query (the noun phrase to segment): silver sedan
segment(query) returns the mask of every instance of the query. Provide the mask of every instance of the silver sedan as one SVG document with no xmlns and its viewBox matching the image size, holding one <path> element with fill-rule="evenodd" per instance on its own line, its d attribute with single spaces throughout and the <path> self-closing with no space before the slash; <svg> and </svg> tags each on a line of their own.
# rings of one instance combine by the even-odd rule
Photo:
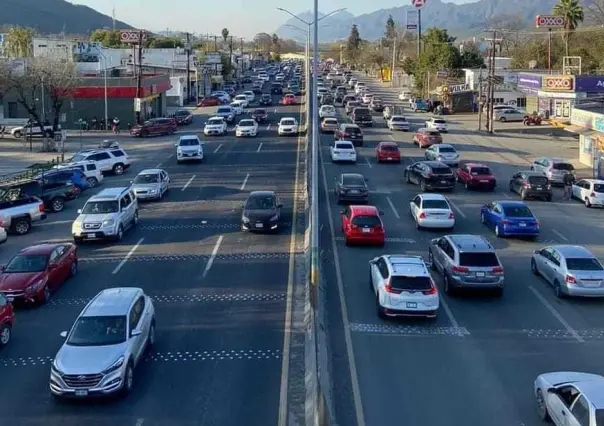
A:
<svg viewBox="0 0 604 426">
<path fill-rule="evenodd" d="M 543 277 L 547 282 L 551 284 L 557 297 L 561 298 L 565 296 L 600 297 L 604 297 L 604 268 L 599 260 L 588 250 L 582 246 L 568 245 L 553 245 L 534 251 L 531 260 L 531 270 L 534 275 Z"/>
<path fill-rule="evenodd" d="M 131 183 L 132 188 L 138 200 L 161 200 L 170 187 L 170 178 L 167 172 L 162 169 L 145 169 L 139 173 Z"/>
</svg>

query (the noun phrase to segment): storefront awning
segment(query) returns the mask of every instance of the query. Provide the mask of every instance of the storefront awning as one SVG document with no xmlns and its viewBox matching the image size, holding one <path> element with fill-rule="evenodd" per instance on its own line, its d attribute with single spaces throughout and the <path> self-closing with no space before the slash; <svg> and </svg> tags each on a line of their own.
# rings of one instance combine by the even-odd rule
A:
<svg viewBox="0 0 604 426">
<path fill-rule="evenodd" d="M 577 134 L 582 135 L 588 136 L 597 133 L 597 132 L 591 129 L 581 126 L 573 125 L 569 125 L 564 128 L 566 131 Z"/>
</svg>

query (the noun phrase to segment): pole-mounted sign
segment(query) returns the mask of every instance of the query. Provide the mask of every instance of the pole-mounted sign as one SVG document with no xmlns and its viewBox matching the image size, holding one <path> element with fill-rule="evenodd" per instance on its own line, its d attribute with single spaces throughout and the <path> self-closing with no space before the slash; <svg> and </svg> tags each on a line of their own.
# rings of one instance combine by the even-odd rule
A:
<svg viewBox="0 0 604 426">
<path fill-rule="evenodd" d="M 416 8 L 422 8 L 425 4 L 427 0 L 412 0 L 412 5 Z"/>
<path fill-rule="evenodd" d="M 140 38 L 141 32 L 140 30 L 121 30 L 120 33 L 120 41 L 123 43 L 138 43 L 140 42 Z M 142 37 L 143 41 L 147 41 L 147 33 L 143 31 L 142 33 Z"/>
<path fill-rule="evenodd" d="M 565 19 L 563 16 L 549 15 L 537 15 L 535 19 L 535 23 L 537 28 L 561 28 L 565 26 Z"/>
</svg>

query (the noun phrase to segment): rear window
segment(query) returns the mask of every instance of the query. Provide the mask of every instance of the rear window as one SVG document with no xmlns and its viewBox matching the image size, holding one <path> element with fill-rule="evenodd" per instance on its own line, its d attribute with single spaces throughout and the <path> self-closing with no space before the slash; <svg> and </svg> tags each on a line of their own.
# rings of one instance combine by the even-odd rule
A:
<svg viewBox="0 0 604 426">
<path fill-rule="evenodd" d="M 490 175 L 491 173 L 489 168 L 483 167 L 475 167 L 471 168 L 471 174 L 474 175 Z"/>
<path fill-rule="evenodd" d="M 357 127 L 346 127 L 345 130 L 347 133 L 356 134 L 361 134 L 361 130 Z"/>
<path fill-rule="evenodd" d="M 347 176 L 343 176 L 343 185 L 362 186 L 366 185 L 365 184 L 364 178 L 360 176 L 353 176 L 349 175 Z"/>
<path fill-rule="evenodd" d="M 392 276 L 390 283 L 393 289 L 397 290 L 408 291 L 426 291 L 432 289 L 432 283 L 430 277 L 424 276 L 418 277 L 414 277 Z"/>
<path fill-rule="evenodd" d="M 553 170 L 568 171 L 573 171 L 574 169 L 573 165 L 568 163 L 557 163 L 553 164 Z"/>
<path fill-rule="evenodd" d="M 529 208 L 525 206 L 504 206 L 503 208 L 504 214 L 508 217 L 531 218 L 533 217 L 533 215 Z"/>
<path fill-rule="evenodd" d="M 432 121 L 435 123 L 438 124 L 445 124 L 447 123 L 443 120 L 437 119 Z"/>
<path fill-rule="evenodd" d="M 548 184 L 548 180 L 547 177 L 543 176 L 529 176 L 528 180 L 531 184 L 538 185 L 546 185 Z"/>
<path fill-rule="evenodd" d="M 348 104 L 349 108 L 350 107 L 358 106 L 359 104 L 359 102 L 357 101 L 349 101 Z"/>
<path fill-rule="evenodd" d="M 337 123 L 338 123 L 336 119 L 326 119 L 323 121 L 327 124 L 337 125 Z"/>
<path fill-rule="evenodd" d="M 567 269 L 571 270 L 592 271 L 600 271 L 604 269 L 598 260 L 594 258 L 566 258 Z"/>
<path fill-rule="evenodd" d="M 460 266 L 471 267 L 494 267 L 499 266 L 499 263 L 495 253 L 489 252 L 473 252 L 471 253 L 460 253 Z"/>
<path fill-rule="evenodd" d="M 436 131 L 430 131 L 426 133 L 430 136 L 440 136 L 440 133 Z"/>
<path fill-rule="evenodd" d="M 370 227 L 381 226 L 381 222 L 379 218 L 376 216 L 369 216 L 361 215 L 359 216 L 355 216 L 352 220 L 352 224 L 361 227 Z"/>
<path fill-rule="evenodd" d="M 231 108 L 218 108 L 217 111 L 218 114 L 227 114 L 231 113 Z"/>
<path fill-rule="evenodd" d="M 336 145 L 336 149 L 340 149 L 347 150 L 353 149 L 353 145 L 348 143 L 337 143 Z"/>
<path fill-rule="evenodd" d="M 436 175 L 444 175 L 451 174 L 452 172 L 450 168 L 446 167 L 435 167 L 433 168 L 432 169 L 432 173 Z"/>
<path fill-rule="evenodd" d="M 439 150 L 439 152 L 448 153 L 456 153 L 456 150 L 452 147 L 440 147 Z"/>
<path fill-rule="evenodd" d="M 594 192 L 599 193 L 604 193 L 604 185 L 602 184 L 594 184 L 593 188 Z"/>
<path fill-rule="evenodd" d="M 424 209 L 449 209 L 449 204 L 444 200 L 423 200 L 422 207 Z"/>
<path fill-rule="evenodd" d="M 356 108 L 354 112 L 355 114 L 360 115 L 369 115 L 371 114 L 369 109 L 365 108 Z"/>
<path fill-rule="evenodd" d="M 398 147 L 397 146 L 389 145 L 384 145 L 379 148 L 383 151 L 395 152 L 398 151 Z"/>
</svg>

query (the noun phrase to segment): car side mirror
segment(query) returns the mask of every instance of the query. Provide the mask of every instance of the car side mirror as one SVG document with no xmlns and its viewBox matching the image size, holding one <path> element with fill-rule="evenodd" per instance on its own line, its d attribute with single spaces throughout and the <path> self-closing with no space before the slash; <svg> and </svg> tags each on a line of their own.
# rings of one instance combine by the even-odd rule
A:
<svg viewBox="0 0 604 426">
<path fill-rule="evenodd" d="M 340 209 L 340 214 L 344 215 L 345 214 L 345 210 L 343 208 L 341 211 Z"/>
<path fill-rule="evenodd" d="M 138 329 L 136 329 L 131 331 L 130 336 L 133 337 L 140 336 L 142 334 L 142 330 Z"/>
<path fill-rule="evenodd" d="M 77 212 L 77 214 L 82 214 L 82 209 L 78 209 Z"/>
<path fill-rule="evenodd" d="M 66 338 L 68 333 L 67 331 L 63 331 L 59 334 L 62 338 Z"/>
<path fill-rule="evenodd" d="M 178 147 L 178 144 L 176 143 L 175 142 L 174 147 Z"/>
<path fill-rule="evenodd" d="M 538 249 L 534 250 L 533 249 L 533 254 L 540 254 L 540 250 L 536 250 Z"/>
</svg>

